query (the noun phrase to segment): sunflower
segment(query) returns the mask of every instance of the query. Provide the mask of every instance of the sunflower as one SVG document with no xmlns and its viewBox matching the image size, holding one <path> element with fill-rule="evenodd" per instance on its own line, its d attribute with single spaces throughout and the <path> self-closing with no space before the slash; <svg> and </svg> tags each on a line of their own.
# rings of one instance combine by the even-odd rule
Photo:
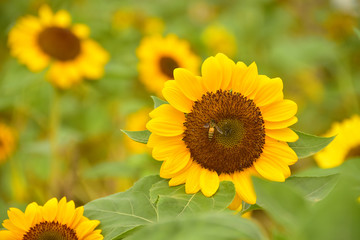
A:
<svg viewBox="0 0 360 240">
<path fill-rule="evenodd" d="M 228 30 L 224 27 L 220 25 L 209 25 L 203 32 L 201 36 L 202 40 L 207 48 L 209 49 L 209 51 L 214 53 L 221 52 L 231 57 L 231 56 L 235 56 L 237 51 L 237 46 L 236 39 L 233 33 Z"/>
<path fill-rule="evenodd" d="M 314 158 L 318 165 L 322 168 L 330 168 L 335 167 L 341 165 L 345 161 L 352 158 L 360 157 L 360 116 L 355 115 L 348 119 L 347 119 L 340 123 L 337 122 L 333 124 L 331 128 L 324 136 L 329 137 L 336 135 L 336 138 L 325 148 L 314 156 Z"/>
<path fill-rule="evenodd" d="M 181 40 L 175 35 L 171 34 L 163 38 L 163 37 L 157 35 L 146 37 L 142 40 L 136 52 L 139 59 L 139 63 L 138 67 L 140 80 L 144 83 L 148 90 L 155 93 L 159 96 L 162 96 L 162 90 L 165 82 L 174 78 L 173 75 L 173 70 L 176 68 L 184 68 L 197 73 L 200 63 L 200 59 L 195 54 L 191 52 L 189 43 L 185 40 Z"/>
<path fill-rule="evenodd" d="M 14 151 L 15 147 L 15 135 L 12 129 L 6 125 L 1 123 L 0 124 L 0 163 L 5 161 L 5 160 L 11 156 Z"/>
<path fill-rule="evenodd" d="M 291 174 L 288 166 L 297 162 L 297 155 L 285 142 L 295 142 L 298 138 L 297 134 L 287 127 L 296 122 L 297 104 L 290 100 L 283 99 L 283 81 L 278 78 L 271 79 L 263 75 L 258 75 L 257 67 L 255 63 L 248 66 L 241 62 L 235 63 L 223 54 L 218 54 L 205 60 L 202 66 L 202 76 L 197 76 L 185 69 L 175 69 L 174 74 L 175 80 L 166 82 L 163 91 L 163 95 L 169 104 L 164 104 L 155 109 L 149 114 L 152 119 L 147 123 L 147 128 L 152 132 L 149 138 L 148 146 L 153 148 L 152 154 L 155 159 L 163 161 L 160 171 L 160 176 L 164 178 L 170 178 L 169 185 L 173 186 L 185 183 L 186 193 L 197 193 L 200 189 L 205 196 L 212 196 L 219 187 L 219 182 L 224 180 L 233 181 L 236 190 L 235 198 L 229 208 L 240 210 L 242 201 L 253 204 L 257 201 L 250 175 L 259 175 L 269 180 L 282 182 Z"/>
<path fill-rule="evenodd" d="M 31 16 L 26 16 L 18 20 L 16 24 L 11 30 L 9 34 L 8 43 L 12 55 L 34 72 L 41 71 L 50 65 L 47 75 L 48 80 L 57 87 L 64 89 L 68 88 L 75 84 L 81 82 L 82 78 L 97 79 L 102 77 L 104 70 L 104 66 L 107 62 L 109 58 L 108 53 L 97 43 L 89 38 L 90 29 L 84 24 L 77 24 L 71 25 L 71 17 L 67 11 L 63 10 L 53 13 L 47 5 L 43 5 L 39 10 L 39 17 Z"/>
<path fill-rule="evenodd" d="M 16 208 L 11 208 L 8 211 L 8 215 L 9 219 L 4 220 L 2 225 L 6 230 L 0 230 L 0 239 L 5 240 L 43 240 L 47 239 L 62 240 L 102 240 L 101 230 L 93 230 L 98 226 L 100 222 L 96 220 L 90 220 L 83 215 L 84 208 L 82 207 L 75 208 L 74 202 L 72 201 L 67 202 L 65 197 L 59 201 L 55 198 L 53 198 L 47 202 L 43 207 L 34 202 L 28 205 L 24 213 Z"/>
</svg>

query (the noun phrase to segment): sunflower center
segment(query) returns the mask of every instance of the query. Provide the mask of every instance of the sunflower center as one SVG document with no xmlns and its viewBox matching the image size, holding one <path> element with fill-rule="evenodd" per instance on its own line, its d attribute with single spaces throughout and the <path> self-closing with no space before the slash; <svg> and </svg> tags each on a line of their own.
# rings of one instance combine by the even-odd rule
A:
<svg viewBox="0 0 360 240">
<path fill-rule="evenodd" d="M 78 240 L 78 238 L 74 229 L 69 228 L 66 224 L 61 224 L 57 222 L 49 222 L 45 221 L 35 225 L 35 226 L 31 227 L 29 231 L 23 236 L 23 240 Z"/>
<path fill-rule="evenodd" d="M 356 146 L 350 149 L 347 154 L 345 158 L 345 160 L 352 159 L 350 158 L 360 157 L 360 145 Z"/>
<path fill-rule="evenodd" d="M 81 48 L 80 44 L 80 40 L 68 29 L 57 27 L 49 27 L 40 32 L 38 39 L 38 43 L 40 47 L 45 53 L 54 58 L 60 61 L 66 61 L 75 59 L 79 55 Z"/>
<path fill-rule="evenodd" d="M 170 57 L 161 57 L 159 61 L 160 68 L 161 72 L 171 79 L 173 79 L 173 73 L 174 69 L 179 67 L 178 63 L 172 58 Z"/>
<path fill-rule="evenodd" d="M 190 151 L 191 157 L 204 168 L 215 171 L 219 174 L 224 173 L 233 173 L 237 171 L 241 171 L 252 166 L 253 162 L 257 160 L 262 152 L 265 141 L 265 133 L 264 122 L 260 110 L 252 100 L 248 99 L 241 94 L 228 91 L 218 90 L 216 93 L 208 92 L 202 96 L 202 98 L 194 103 L 192 111 L 186 115 L 184 136 L 183 140 Z"/>
</svg>

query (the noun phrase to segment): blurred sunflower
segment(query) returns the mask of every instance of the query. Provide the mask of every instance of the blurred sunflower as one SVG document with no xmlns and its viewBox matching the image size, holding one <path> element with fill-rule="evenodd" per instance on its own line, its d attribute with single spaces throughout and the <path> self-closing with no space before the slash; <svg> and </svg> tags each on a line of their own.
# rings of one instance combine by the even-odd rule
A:
<svg viewBox="0 0 360 240">
<path fill-rule="evenodd" d="M 324 136 L 327 137 L 336 136 L 336 138 L 324 149 L 315 155 L 314 158 L 318 165 L 322 168 L 330 168 L 335 167 L 341 165 L 345 161 L 352 158 L 356 157 L 360 157 L 360 117 L 355 114 L 352 118 L 347 119 L 340 123 L 337 122 L 333 124 L 331 128 Z"/>
<path fill-rule="evenodd" d="M 210 53 L 212 54 L 220 52 L 225 54 L 231 57 L 236 55 L 237 49 L 236 39 L 234 35 L 229 31 L 227 29 L 220 25 L 211 25 L 206 28 L 202 34 L 201 38 L 205 45 L 209 50 Z"/>
<path fill-rule="evenodd" d="M 189 43 L 185 40 L 181 40 L 175 35 L 171 34 L 164 38 L 158 35 L 146 37 L 142 40 L 136 52 L 139 59 L 139 64 L 138 66 L 140 79 L 151 92 L 155 92 L 158 96 L 162 96 L 161 92 L 166 81 L 173 79 L 173 72 L 175 68 L 184 68 L 197 73 L 200 63 L 200 58 L 191 52 Z"/>
<path fill-rule="evenodd" d="M 283 100 L 283 81 L 278 78 L 271 79 L 263 75 L 258 75 L 257 67 L 255 63 L 248 66 L 241 62 L 235 63 L 223 54 L 218 54 L 205 60 L 202 66 L 202 76 L 198 77 L 186 69 L 175 69 L 174 74 L 175 80 L 166 82 L 162 93 L 169 104 L 164 104 L 155 109 L 149 114 L 152 119 L 147 123 L 147 128 L 152 132 L 147 145 L 153 149 L 152 154 L 155 159 L 164 161 L 160 170 L 160 176 L 164 178 L 171 178 L 168 185 L 173 186 L 185 183 L 186 193 L 195 193 L 201 190 L 205 196 L 212 196 L 219 187 L 219 181 L 228 180 L 234 183 L 236 190 L 236 196 L 229 208 L 240 210 L 242 201 L 253 204 L 257 201 L 250 175 L 259 174 L 265 178 L 274 181 L 283 181 L 291 174 L 288 165 L 294 164 L 297 160 L 297 155 L 285 142 L 295 142 L 299 136 L 287 127 L 297 122 L 297 105 L 292 100 Z"/>
<path fill-rule="evenodd" d="M 16 24 L 11 30 L 9 34 L 8 43 L 12 55 L 34 72 L 40 71 L 50 66 L 47 77 L 50 82 L 57 87 L 66 89 L 79 82 L 84 78 L 93 79 L 97 79 L 102 77 L 104 72 L 104 65 L 109 61 L 109 54 L 97 43 L 89 38 L 90 29 L 84 24 L 75 24 L 71 26 L 71 17 L 67 11 L 61 10 L 54 14 L 46 4 L 39 8 L 39 17 L 31 16 L 26 16 L 18 20 Z"/>
<path fill-rule="evenodd" d="M 16 208 L 11 208 L 8 211 L 8 215 L 9 219 L 4 220 L 2 225 L 6 230 L 0 230 L 0 239 L 5 240 L 20 240 L 24 239 L 29 240 L 52 239 L 81 240 L 102 240 L 101 230 L 93 230 L 98 226 L 100 222 L 96 220 L 90 220 L 83 215 L 84 207 L 75 208 L 74 201 L 67 202 L 65 197 L 58 202 L 56 198 L 53 198 L 47 202 L 44 206 L 39 206 L 35 202 L 28 205 L 24 213 Z"/>
<path fill-rule="evenodd" d="M 4 124 L 0 123 L 0 163 L 4 162 L 7 158 L 11 156 L 14 151 L 15 147 L 15 136 L 13 131 L 11 128 Z"/>
</svg>

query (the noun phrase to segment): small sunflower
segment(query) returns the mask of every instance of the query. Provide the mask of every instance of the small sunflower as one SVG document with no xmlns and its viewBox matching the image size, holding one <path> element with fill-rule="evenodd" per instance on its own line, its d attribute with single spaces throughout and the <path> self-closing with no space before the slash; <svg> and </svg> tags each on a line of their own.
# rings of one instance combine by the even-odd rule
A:
<svg viewBox="0 0 360 240">
<path fill-rule="evenodd" d="M 205 45 L 209 50 L 210 52 L 214 53 L 221 52 L 231 57 L 231 56 L 235 56 L 237 51 L 237 46 L 236 39 L 233 33 L 224 27 L 220 25 L 211 25 L 206 28 L 202 34 L 201 38 Z"/>
<path fill-rule="evenodd" d="M 149 138 L 148 146 L 153 148 L 152 154 L 155 159 L 164 161 L 160 170 L 160 176 L 164 178 L 171 178 L 168 185 L 173 186 L 185 183 L 186 193 L 195 193 L 201 190 L 205 196 L 212 196 L 219 187 L 219 182 L 223 180 L 233 181 L 237 193 L 229 209 L 240 209 L 242 200 L 253 205 L 257 201 L 250 176 L 256 174 L 273 181 L 283 181 L 291 174 L 288 166 L 297 162 L 297 155 L 285 142 L 295 142 L 299 137 L 288 127 L 296 122 L 297 105 L 292 100 L 283 100 L 283 81 L 278 78 L 271 79 L 263 75 L 258 75 L 257 67 L 255 63 L 248 66 L 241 62 L 235 63 L 222 53 L 206 59 L 202 66 L 202 76 L 196 76 L 189 71 L 181 68 L 174 71 L 175 80 L 166 82 L 162 93 L 169 104 L 164 104 L 154 110 L 149 114 L 152 119 L 147 123 L 147 127 L 152 133 Z"/>
<path fill-rule="evenodd" d="M 14 151 L 15 147 L 15 142 L 16 140 L 14 132 L 11 128 L 4 124 L 0 123 L 0 163 L 4 162 L 7 159 L 11 156 Z"/>
<path fill-rule="evenodd" d="M 174 79 L 173 74 L 173 70 L 176 68 L 184 68 L 197 73 L 200 63 L 200 58 L 190 51 L 190 46 L 188 42 L 184 40 L 180 40 L 176 35 L 171 34 L 164 38 L 158 35 L 146 37 L 142 40 L 137 50 L 137 55 L 139 59 L 139 63 L 138 67 L 141 81 L 145 84 L 149 91 L 156 93 L 158 96 L 162 96 L 162 91 L 165 81 Z"/>
<path fill-rule="evenodd" d="M 82 207 L 75 208 L 74 202 L 72 201 L 67 202 L 65 197 L 59 201 L 55 198 L 48 201 L 43 207 L 34 202 L 28 205 L 24 213 L 16 208 L 11 208 L 8 211 L 8 215 L 9 219 L 4 220 L 2 225 L 6 230 L 0 230 L 0 239 L 5 240 L 44 240 L 48 239 L 57 240 L 102 240 L 101 230 L 93 230 L 98 226 L 100 222 L 96 220 L 90 220 L 83 215 L 84 208 Z"/>
<path fill-rule="evenodd" d="M 38 72 L 50 65 L 47 75 L 48 80 L 57 87 L 65 89 L 79 82 L 84 78 L 93 79 L 97 79 L 102 77 L 104 70 L 104 66 L 109 59 L 108 53 L 97 43 L 89 38 L 90 29 L 84 24 L 77 24 L 71 25 L 71 17 L 67 11 L 63 10 L 53 13 L 47 5 L 43 5 L 39 10 L 39 17 L 31 16 L 26 16 L 18 20 L 16 24 L 11 30 L 9 34 L 8 43 L 12 55 L 17 58 L 33 72 Z"/>
<path fill-rule="evenodd" d="M 360 157 L 360 117 L 355 114 L 352 118 L 347 119 L 340 123 L 334 123 L 329 131 L 324 135 L 327 137 L 336 136 L 336 138 L 325 148 L 314 156 L 314 158 L 318 165 L 322 168 L 332 168 L 341 165 L 345 161 L 352 158 Z"/>
</svg>

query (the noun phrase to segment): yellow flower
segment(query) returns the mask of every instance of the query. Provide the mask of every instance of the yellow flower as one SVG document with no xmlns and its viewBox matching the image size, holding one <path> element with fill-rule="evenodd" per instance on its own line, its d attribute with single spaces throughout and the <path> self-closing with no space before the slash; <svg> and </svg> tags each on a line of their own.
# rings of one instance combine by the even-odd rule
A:
<svg viewBox="0 0 360 240">
<path fill-rule="evenodd" d="M 67 11 L 63 10 L 53 13 L 49 7 L 45 5 L 39 9 L 39 17 L 31 16 L 26 16 L 20 19 L 12 29 L 9 34 L 8 42 L 12 55 L 34 72 L 41 71 L 50 65 L 47 75 L 48 80 L 57 87 L 65 89 L 70 87 L 77 83 L 81 82 L 83 78 L 92 79 L 97 79 L 103 77 L 104 66 L 109 59 L 108 53 L 97 43 L 89 38 L 90 29 L 84 24 L 77 24 L 71 25 L 71 17 Z"/>
<path fill-rule="evenodd" d="M 223 54 L 218 54 L 205 60 L 202 66 L 202 76 L 196 76 L 186 69 L 175 69 L 174 74 L 175 80 L 166 82 L 162 93 L 169 104 L 164 104 L 154 110 L 149 114 L 152 119 L 147 123 L 147 128 L 152 132 L 147 145 L 153 148 L 152 154 L 155 159 L 163 161 L 160 171 L 160 176 L 164 178 L 171 178 L 168 185 L 173 186 L 185 183 L 186 193 L 195 193 L 201 190 L 205 196 L 211 196 L 217 191 L 220 181 L 227 180 L 234 182 L 237 195 L 229 208 L 240 210 L 242 200 L 253 205 L 257 201 L 250 176 L 254 174 L 262 176 L 269 180 L 282 182 L 291 174 L 288 165 L 294 164 L 297 160 L 296 154 L 285 142 L 295 142 L 299 137 L 288 127 L 296 122 L 297 105 L 292 100 L 283 100 L 283 81 L 278 78 L 271 79 L 263 75 L 258 75 L 256 63 L 247 66 L 242 62 L 235 63 Z"/>
<path fill-rule="evenodd" d="M 29 240 L 52 239 L 81 240 L 102 240 L 101 230 L 93 230 L 98 226 L 100 222 L 96 220 L 90 220 L 83 215 L 84 208 L 82 207 L 75 208 L 74 202 L 72 201 L 67 202 L 65 197 L 59 201 L 55 198 L 53 198 L 47 202 L 43 207 L 34 202 L 28 205 L 24 213 L 16 208 L 11 208 L 8 211 L 8 215 L 9 219 L 4 220 L 2 225 L 6 230 L 0 230 L 0 239 L 5 240 Z"/>
<path fill-rule="evenodd" d="M 226 55 L 231 56 L 235 56 L 236 55 L 237 47 L 236 40 L 233 34 L 227 30 L 227 29 L 222 26 L 218 25 L 210 25 L 210 26 L 206 28 L 202 34 L 202 40 L 206 46 L 210 51 L 211 55 L 212 54 L 220 52 L 225 54 Z"/>
<path fill-rule="evenodd" d="M 138 111 L 127 116 L 126 122 L 125 125 L 125 129 L 129 130 L 130 131 L 134 131 L 146 129 L 146 123 L 147 123 L 149 119 L 148 114 L 151 110 L 147 108 L 143 108 Z M 148 148 L 143 144 L 133 141 L 129 138 L 125 138 L 125 143 L 129 151 L 133 153 L 140 153 L 147 152 Z"/>
<path fill-rule="evenodd" d="M 158 35 L 146 37 L 142 40 L 137 50 L 137 55 L 139 59 L 139 63 L 138 67 L 140 80 L 144 83 L 148 90 L 155 93 L 159 96 L 162 96 L 161 92 L 164 84 L 167 80 L 173 79 L 173 70 L 176 68 L 184 68 L 194 72 L 198 72 L 198 68 L 201 60 L 191 52 L 189 43 L 185 40 L 181 40 L 175 35 L 171 34 L 164 38 Z"/>
<path fill-rule="evenodd" d="M 360 117 L 355 114 L 352 118 L 347 119 L 340 123 L 334 123 L 329 131 L 324 135 L 327 137 L 336 136 L 336 138 L 325 148 L 314 156 L 314 158 L 318 165 L 322 168 L 330 168 L 338 166 L 342 164 L 346 160 L 356 157 L 360 157 Z"/>
<path fill-rule="evenodd" d="M 7 159 L 11 156 L 14 151 L 15 147 L 15 141 L 16 141 L 14 133 L 12 129 L 6 125 L 1 123 L 0 124 L 0 163 L 4 162 Z"/>
<path fill-rule="evenodd" d="M 161 18 L 155 17 L 147 17 L 144 21 L 142 25 L 142 31 L 145 35 L 149 35 L 162 34 L 164 30 L 165 25 L 163 20 Z"/>
</svg>

